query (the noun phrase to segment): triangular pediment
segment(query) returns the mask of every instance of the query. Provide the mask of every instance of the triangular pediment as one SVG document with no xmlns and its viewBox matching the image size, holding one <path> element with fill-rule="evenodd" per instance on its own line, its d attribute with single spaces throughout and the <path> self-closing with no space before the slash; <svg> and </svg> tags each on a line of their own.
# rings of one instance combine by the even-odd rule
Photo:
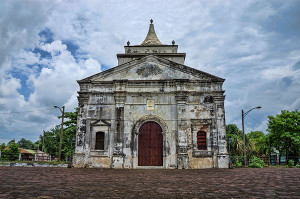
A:
<svg viewBox="0 0 300 199">
<path fill-rule="evenodd" d="M 125 80 L 160 80 L 183 79 L 195 80 L 216 81 L 224 81 L 224 79 L 218 77 L 195 69 L 169 60 L 164 58 L 158 57 L 153 55 L 149 55 L 142 58 L 134 60 L 110 69 L 100 73 L 94 75 L 77 82 L 94 81 L 102 81 Z"/>
<path fill-rule="evenodd" d="M 108 121 L 101 119 L 91 122 L 91 126 L 110 126 L 111 125 Z"/>
</svg>

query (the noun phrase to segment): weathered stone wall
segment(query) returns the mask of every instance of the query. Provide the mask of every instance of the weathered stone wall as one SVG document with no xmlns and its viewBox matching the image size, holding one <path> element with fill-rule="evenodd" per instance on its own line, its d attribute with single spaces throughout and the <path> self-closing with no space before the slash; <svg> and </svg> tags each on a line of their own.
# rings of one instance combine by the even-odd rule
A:
<svg viewBox="0 0 300 199">
<path fill-rule="evenodd" d="M 155 46 L 151 45 L 153 46 L 124 46 L 125 50 L 125 54 L 131 54 L 148 53 L 152 53 L 150 54 L 157 53 L 177 53 L 178 47 L 178 45 L 169 45 Z"/>
<path fill-rule="evenodd" d="M 166 54 L 159 54 L 155 55 L 158 56 L 162 58 L 167 59 L 171 61 L 175 62 L 179 64 L 184 64 L 185 58 L 185 54 L 180 55 Z M 148 54 L 141 54 L 137 56 L 126 55 L 118 56 L 118 65 L 121 65 L 134 60 L 137 60 Z"/>
<path fill-rule="evenodd" d="M 74 165 L 78 167 L 85 167 L 83 166 L 110 168 L 139 168 L 137 159 L 138 153 L 137 149 L 138 147 L 138 126 L 147 121 L 154 121 L 161 125 L 163 130 L 164 146 L 164 151 L 163 168 L 209 168 L 213 167 L 226 168 L 228 164 L 228 161 L 225 132 L 224 98 L 222 88 L 222 83 L 190 80 L 183 79 L 179 80 L 152 81 L 148 82 L 124 80 L 91 83 L 87 88 L 83 86 L 79 96 L 83 101 L 79 112 L 78 123 L 76 153 L 74 159 Z M 207 150 L 202 151 L 197 149 L 196 134 L 199 130 L 203 130 L 207 132 Z M 94 150 L 95 134 L 98 130 L 105 132 L 105 151 Z M 147 100 L 154 100 L 154 110 L 147 110 Z M 122 129 L 117 130 L 118 117 L 122 119 L 121 123 Z M 118 116 L 117 110 L 122 110 L 121 115 Z"/>
</svg>

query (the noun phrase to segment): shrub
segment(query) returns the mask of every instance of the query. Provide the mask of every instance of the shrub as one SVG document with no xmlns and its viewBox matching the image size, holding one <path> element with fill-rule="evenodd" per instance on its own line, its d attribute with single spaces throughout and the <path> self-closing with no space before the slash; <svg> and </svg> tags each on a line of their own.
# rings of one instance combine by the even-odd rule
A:
<svg viewBox="0 0 300 199">
<path fill-rule="evenodd" d="M 14 161 L 18 160 L 19 155 L 20 151 L 20 149 L 18 149 L 18 145 L 17 144 L 13 142 L 14 143 L 11 143 L 8 147 L 10 148 L 2 150 L 1 153 L 2 157 L 0 157 L 4 160 Z"/>
<path fill-rule="evenodd" d="M 236 167 L 238 168 L 242 166 L 242 161 L 241 163 L 238 159 L 235 164 L 235 168 Z"/>
<path fill-rule="evenodd" d="M 233 165 L 238 168 L 241 167 L 242 167 L 243 157 L 244 156 L 233 156 L 231 157 Z"/>
<path fill-rule="evenodd" d="M 288 163 L 288 167 L 290 167 L 294 166 L 294 160 L 289 160 Z"/>
<path fill-rule="evenodd" d="M 254 168 L 263 168 L 264 166 L 264 161 L 257 157 L 253 157 L 250 161 L 249 167 Z"/>
<path fill-rule="evenodd" d="M 300 168 L 300 164 L 299 164 L 295 166 L 297 167 L 295 168 Z"/>
</svg>

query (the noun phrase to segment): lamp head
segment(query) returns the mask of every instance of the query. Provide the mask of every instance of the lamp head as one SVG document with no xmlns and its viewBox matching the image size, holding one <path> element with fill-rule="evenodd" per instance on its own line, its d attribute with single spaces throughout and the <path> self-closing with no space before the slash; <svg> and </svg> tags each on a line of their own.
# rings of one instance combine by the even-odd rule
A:
<svg viewBox="0 0 300 199">
<path fill-rule="evenodd" d="M 261 107 L 262 106 L 258 106 L 257 108 L 256 106 L 256 109 L 260 109 Z"/>
<path fill-rule="evenodd" d="M 54 108 L 58 108 L 59 107 L 55 105 Z"/>
</svg>

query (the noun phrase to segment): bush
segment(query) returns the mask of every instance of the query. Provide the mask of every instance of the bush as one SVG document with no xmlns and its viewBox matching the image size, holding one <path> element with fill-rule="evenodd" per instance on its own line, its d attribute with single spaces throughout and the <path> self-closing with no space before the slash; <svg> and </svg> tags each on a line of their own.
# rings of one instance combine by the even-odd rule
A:
<svg viewBox="0 0 300 199">
<path fill-rule="evenodd" d="M 8 147 L 10 148 L 2 150 L 1 153 L 1 159 L 5 160 L 14 161 L 18 160 L 20 151 L 20 149 L 18 149 L 18 145 L 17 144 L 13 142 L 14 143 L 11 143 Z"/>
<path fill-rule="evenodd" d="M 289 160 L 288 163 L 288 167 L 290 167 L 294 166 L 294 160 Z"/>
<path fill-rule="evenodd" d="M 235 167 L 240 168 L 238 167 L 242 167 L 243 157 L 244 156 L 231 156 L 232 162 L 234 166 Z"/>
<path fill-rule="evenodd" d="M 300 168 L 300 164 L 299 164 L 295 166 L 297 167 L 295 168 Z"/>
<path fill-rule="evenodd" d="M 238 168 L 242 166 L 242 162 L 238 162 L 240 161 L 238 159 L 235 164 L 235 168 L 236 167 Z"/>
<path fill-rule="evenodd" d="M 250 161 L 249 167 L 254 168 L 263 168 L 264 166 L 264 161 L 257 157 L 253 157 Z"/>
</svg>

